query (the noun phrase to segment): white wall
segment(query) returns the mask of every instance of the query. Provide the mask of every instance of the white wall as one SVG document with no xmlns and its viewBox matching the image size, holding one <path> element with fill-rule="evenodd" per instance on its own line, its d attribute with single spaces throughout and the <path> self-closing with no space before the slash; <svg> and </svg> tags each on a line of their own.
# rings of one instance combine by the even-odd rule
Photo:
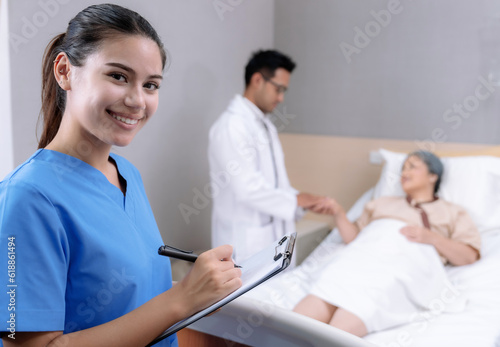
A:
<svg viewBox="0 0 500 347">
<path fill-rule="evenodd" d="M 7 6 L 8 4 L 5 0 L 0 2 L 0 105 L 2 105 L 2 110 L 0 114 L 0 180 L 13 169 L 14 162 L 13 155 L 12 123 L 11 104 L 10 81 L 9 53 L 8 32 L 8 11 Z"/>
<path fill-rule="evenodd" d="M 183 203 L 193 207 L 194 189 L 202 190 L 209 181 L 206 153 L 208 130 L 211 124 L 224 109 L 233 95 L 243 91 L 243 70 L 250 53 L 256 49 L 273 47 L 274 27 L 274 1 L 264 0 L 241 1 L 169 0 L 159 0 L 138 2 L 133 0 L 122 0 L 113 2 L 138 11 L 155 26 L 170 54 L 170 65 L 160 92 L 160 106 L 155 116 L 128 148 L 117 148 L 115 152 L 124 155 L 136 165 L 142 173 L 148 195 L 165 242 L 182 247 L 198 249 L 210 247 L 210 205 L 200 207 L 198 215 L 192 215 L 187 224 L 179 210 L 179 205 Z M 65 30 L 68 22 L 78 11 L 95 2 L 91 0 L 78 1 L 62 0 L 9 0 L 10 35 L 18 39 L 11 44 L 11 53 L 14 153 L 15 165 L 19 164 L 35 151 L 37 142 L 35 132 L 40 105 L 40 84 L 41 58 L 47 42 L 55 35 Z M 218 13 L 213 5 L 222 3 Z"/>
<path fill-rule="evenodd" d="M 495 93 L 490 93 L 480 82 L 481 77 L 487 79 L 492 68 L 500 74 L 500 21 L 497 16 L 495 27 L 487 27 L 495 15 L 500 15 L 500 2 L 493 0 L 370 0 L 316 0 L 312 1 L 292 0 L 276 0 L 275 47 L 288 52 L 299 62 L 286 102 L 288 112 L 296 115 L 285 131 L 294 133 L 400 139 L 423 142 L 427 140 L 453 142 L 500 143 L 500 86 L 495 86 Z M 486 29 L 490 31 L 491 39 L 485 40 Z M 465 111 L 455 111 L 455 105 Z M 479 99 L 475 94 L 480 87 Z M 493 62 L 496 58 L 496 69 Z"/>
</svg>

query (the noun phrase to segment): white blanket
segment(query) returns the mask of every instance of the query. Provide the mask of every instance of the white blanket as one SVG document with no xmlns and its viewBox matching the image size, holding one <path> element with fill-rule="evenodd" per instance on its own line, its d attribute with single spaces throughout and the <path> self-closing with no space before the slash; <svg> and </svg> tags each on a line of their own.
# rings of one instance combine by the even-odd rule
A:
<svg viewBox="0 0 500 347">
<path fill-rule="evenodd" d="M 459 292 L 459 297 L 467 297 L 467 305 L 463 312 L 425 312 L 420 315 L 422 319 L 417 323 L 368 335 L 365 339 L 382 347 L 440 347 L 444 346 L 463 347 L 500 347 L 500 278 L 499 274 L 500 264 L 500 229 L 482 234 L 482 250 L 481 259 L 474 264 L 463 266 L 448 266 L 446 270 L 449 278 Z"/>
<path fill-rule="evenodd" d="M 359 316 L 365 323 L 369 332 L 377 331 L 403 324 L 413 323 L 425 318 L 425 311 L 454 311 L 464 309 L 464 299 L 447 279 L 446 272 L 434 247 L 423 244 L 409 242 L 399 231 L 406 223 L 388 218 L 371 222 L 353 242 L 333 252 L 327 252 L 321 256 L 320 250 L 316 250 L 316 256 L 297 269 L 276 279 L 272 285 L 263 287 L 253 294 L 261 298 L 266 297 L 275 305 L 291 309 L 302 298 L 311 292 L 334 305 L 341 307 Z"/>
<path fill-rule="evenodd" d="M 410 242 L 398 231 L 407 224 L 398 220 L 390 219 L 375 220 L 361 231 L 355 240 L 346 246 L 338 257 L 325 267 L 317 281 L 313 285 L 311 293 L 336 306 L 341 307 L 353 313 L 363 320 L 369 332 L 378 331 L 391 327 L 408 323 L 417 318 L 422 310 L 433 309 L 433 300 L 442 296 L 453 298 L 458 293 L 447 280 L 445 269 L 434 247 L 424 244 Z"/>
</svg>

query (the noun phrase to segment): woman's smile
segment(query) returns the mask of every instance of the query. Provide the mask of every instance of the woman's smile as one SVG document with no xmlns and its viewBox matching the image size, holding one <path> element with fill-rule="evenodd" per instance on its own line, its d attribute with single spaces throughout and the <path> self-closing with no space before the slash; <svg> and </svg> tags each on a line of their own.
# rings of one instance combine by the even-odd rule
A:
<svg viewBox="0 0 500 347">
<path fill-rule="evenodd" d="M 136 124 L 145 117 L 141 116 L 142 117 L 135 116 L 135 117 L 115 112 L 108 110 L 106 110 L 109 115 L 116 120 L 122 123 L 129 125 L 136 125 Z"/>
</svg>

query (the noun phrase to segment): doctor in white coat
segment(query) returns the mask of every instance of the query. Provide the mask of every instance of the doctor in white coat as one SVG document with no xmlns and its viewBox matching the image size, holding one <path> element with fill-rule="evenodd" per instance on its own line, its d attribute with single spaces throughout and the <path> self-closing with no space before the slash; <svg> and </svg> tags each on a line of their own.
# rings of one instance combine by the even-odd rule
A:
<svg viewBox="0 0 500 347">
<path fill-rule="evenodd" d="M 286 234 L 295 232 L 295 221 L 303 215 L 303 209 L 308 208 L 320 213 L 326 198 L 305 193 L 300 193 L 291 187 L 286 171 L 283 153 L 276 128 L 266 114 L 272 112 L 277 105 L 283 101 L 295 63 L 288 57 L 277 51 L 259 51 L 252 56 L 246 67 L 245 76 L 246 87 L 243 95 L 235 95 L 226 110 L 210 129 L 208 153 L 213 194 L 212 227 L 212 246 L 232 244 L 234 248 L 233 256 L 236 262 L 240 262 Z"/>
</svg>

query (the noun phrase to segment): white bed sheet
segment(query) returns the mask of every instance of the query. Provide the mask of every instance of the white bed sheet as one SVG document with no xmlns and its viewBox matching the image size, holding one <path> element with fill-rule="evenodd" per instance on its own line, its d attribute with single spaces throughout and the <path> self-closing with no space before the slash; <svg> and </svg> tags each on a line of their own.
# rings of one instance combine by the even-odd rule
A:
<svg viewBox="0 0 500 347">
<path fill-rule="evenodd" d="M 456 289 L 445 293 L 433 302 L 432 311 L 409 318 L 409 324 L 368 335 L 365 340 L 379 346 L 388 347 L 441 347 L 445 346 L 462 347 L 500 347 L 500 229 L 482 232 L 482 258 L 474 264 L 460 267 L 447 267 L 447 272 Z M 301 265 L 280 275 L 246 294 L 249 298 L 269 303 L 285 309 L 290 310 L 309 292 L 311 281 L 317 277 L 316 273 L 321 270 L 322 266 L 338 255 L 344 246 L 338 233 L 335 228 L 304 261 Z M 363 207 L 373 196 L 373 188 L 360 198 L 348 213 L 349 219 L 354 220 L 361 214 Z M 453 303 L 462 301 L 466 298 L 466 308 L 453 314 Z M 338 333 L 332 327 L 332 334 Z"/>
</svg>

